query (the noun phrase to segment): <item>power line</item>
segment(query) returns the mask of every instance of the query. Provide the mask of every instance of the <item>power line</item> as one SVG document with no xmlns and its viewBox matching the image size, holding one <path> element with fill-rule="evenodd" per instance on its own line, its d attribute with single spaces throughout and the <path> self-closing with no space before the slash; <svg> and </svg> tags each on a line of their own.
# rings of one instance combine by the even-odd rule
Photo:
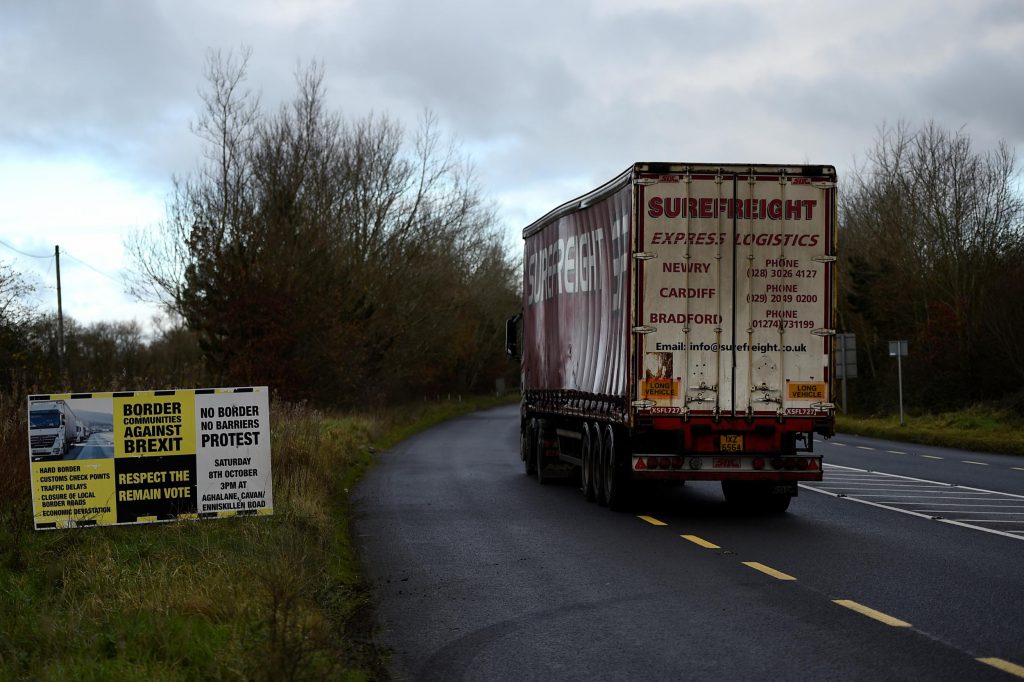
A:
<svg viewBox="0 0 1024 682">
<path fill-rule="evenodd" d="M 62 254 L 102 276 L 120 285 L 121 281 L 89 264 L 77 257 L 72 255 L 65 249 Z"/>
<path fill-rule="evenodd" d="M 104 277 L 116 283 L 120 284 L 120 280 L 109 274 L 100 270 L 92 265 L 73 255 L 65 248 L 63 251 L 64 256 L 71 259 Z M 55 257 L 52 255 L 40 255 L 28 253 L 14 247 L 5 241 L 0 240 L 0 244 L 10 250 L 23 256 L 39 259 L 47 259 L 51 260 Z"/>
<path fill-rule="evenodd" d="M 63 255 L 72 260 L 119 285 L 123 283 L 121 280 L 99 269 L 79 258 L 71 254 L 65 248 Z M 47 274 L 51 273 L 54 262 L 54 255 L 39 255 L 28 253 L 14 247 L 5 241 L 0 240 L 0 244 L 14 252 L 26 257 L 50 260 L 47 270 Z M 43 288 L 52 289 L 54 288 L 45 286 Z"/>
<path fill-rule="evenodd" d="M 23 256 L 40 259 L 52 259 L 54 255 L 39 255 L 27 253 L 16 248 L 4 241 L 0 239 L 0 244 L 13 251 Z"/>
</svg>

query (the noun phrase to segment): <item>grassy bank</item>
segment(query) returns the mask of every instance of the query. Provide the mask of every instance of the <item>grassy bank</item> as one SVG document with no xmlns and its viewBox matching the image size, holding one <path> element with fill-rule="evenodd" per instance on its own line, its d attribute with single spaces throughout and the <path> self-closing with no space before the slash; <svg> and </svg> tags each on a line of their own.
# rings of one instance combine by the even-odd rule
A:
<svg viewBox="0 0 1024 682">
<path fill-rule="evenodd" d="M 837 430 L 844 433 L 945 447 L 986 452 L 1024 455 L 1024 420 L 1008 410 L 980 406 L 961 411 L 936 414 L 905 414 L 905 425 L 900 425 L 898 417 L 871 417 L 840 415 L 837 419 Z"/>
<path fill-rule="evenodd" d="M 408 409 L 358 415 L 329 415 L 296 405 L 272 404 L 274 516 L 41 532 L 32 531 L 31 504 L 27 483 L 23 403 L 8 404 L 0 424 L 0 457 L 5 471 L 19 471 L 19 478 L 7 480 L 0 501 L 0 680 L 213 680 L 380 679 L 385 676 L 382 654 L 373 647 L 368 596 L 349 537 L 350 506 L 347 492 L 372 462 L 372 450 L 385 448 L 420 429 L 456 415 L 496 404 L 495 398 L 420 404 Z"/>
</svg>

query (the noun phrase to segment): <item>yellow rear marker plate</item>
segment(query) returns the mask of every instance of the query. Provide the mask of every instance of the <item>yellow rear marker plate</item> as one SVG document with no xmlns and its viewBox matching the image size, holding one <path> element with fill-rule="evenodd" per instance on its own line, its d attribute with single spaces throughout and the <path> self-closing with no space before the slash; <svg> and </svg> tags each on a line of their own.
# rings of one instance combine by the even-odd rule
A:
<svg viewBox="0 0 1024 682">
<path fill-rule="evenodd" d="M 656 526 L 667 526 L 667 524 L 659 520 L 649 516 L 641 515 L 637 517 L 645 521 L 650 524 Z"/>
<path fill-rule="evenodd" d="M 975 659 L 980 662 L 989 665 L 1016 676 L 1020 678 L 1024 678 L 1024 667 L 999 658 L 990 657 L 986 658 L 981 658 Z"/>
<path fill-rule="evenodd" d="M 775 578 L 781 580 L 795 581 L 796 578 L 765 565 L 758 562 L 741 562 L 745 565 Z"/>
<path fill-rule="evenodd" d="M 684 535 L 686 534 L 680 536 L 680 537 L 700 546 L 705 548 L 712 549 L 720 549 L 720 546 L 717 545 L 694 535 Z"/>
<path fill-rule="evenodd" d="M 839 599 L 833 602 L 893 627 L 912 627 L 910 623 L 896 618 L 851 600 Z"/>
</svg>

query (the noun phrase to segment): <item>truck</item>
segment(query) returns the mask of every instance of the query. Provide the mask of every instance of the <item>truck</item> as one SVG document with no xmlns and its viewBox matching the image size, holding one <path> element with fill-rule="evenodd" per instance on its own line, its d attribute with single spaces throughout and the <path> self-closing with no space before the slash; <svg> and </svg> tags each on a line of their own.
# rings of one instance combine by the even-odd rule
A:
<svg viewBox="0 0 1024 682">
<path fill-rule="evenodd" d="M 62 458 L 67 455 L 72 445 L 82 442 L 87 439 L 89 428 L 75 413 L 65 400 L 31 402 L 29 406 L 29 434 L 30 456 L 33 461 L 54 458 Z"/>
<path fill-rule="evenodd" d="M 621 509 L 632 487 L 645 481 L 719 481 L 727 503 L 760 513 L 786 512 L 802 481 L 822 480 L 822 456 L 814 452 L 814 439 L 834 436 L 837 179 L 834 166 L 636 162 L 609 182 L 552 210 L 524 228 L 522 311 L 506 323 L 506 351 L 521 362 L 520 454 L 525 471 L 542 482 L 573 476 L 587 500 Z"/>
</svg>

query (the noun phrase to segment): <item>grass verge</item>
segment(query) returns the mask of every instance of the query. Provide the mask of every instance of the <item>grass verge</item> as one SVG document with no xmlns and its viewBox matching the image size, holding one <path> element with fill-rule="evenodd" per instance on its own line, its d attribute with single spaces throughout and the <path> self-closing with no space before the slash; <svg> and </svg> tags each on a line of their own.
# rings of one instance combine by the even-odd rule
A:
<svg viewBox="0 0 1024 682">
<path fill-rule="evenodd" d="M 305 407 L 275 402 L 272 406 L 272 442 L 275 510 L 273 516 L 41 532 L 33 532 L 27 476 L 14 485 L 9 479 L 0 500 L 0 680 L 373 680 L 386 678 L 386 661 L 372 641 L 372 607 L 349 536 L 351 513 L 348 492 L 373 460 L 373 450 L 386 448 L 417 431 L 456 415 L 510 401 L 489 398 L 425 404 L 369 414 L 328 415 Z M 23 402 L 14 399 L 0 418 L 0 463 L 6 471 L 26 469 Z"/>
<path fill-rule="evenodd" d="M 965 410 L 936 414 L 905 414 L 905 425 L 900 425 L 898 417 L 868 417 L 843 415 L 837 416 L 837 428 L 839 432 L 906 442 L 984 452 L 1024 455 L 1024 420 L 1010 411 L 982 406 L 977 406 Z"/>
</svg>

